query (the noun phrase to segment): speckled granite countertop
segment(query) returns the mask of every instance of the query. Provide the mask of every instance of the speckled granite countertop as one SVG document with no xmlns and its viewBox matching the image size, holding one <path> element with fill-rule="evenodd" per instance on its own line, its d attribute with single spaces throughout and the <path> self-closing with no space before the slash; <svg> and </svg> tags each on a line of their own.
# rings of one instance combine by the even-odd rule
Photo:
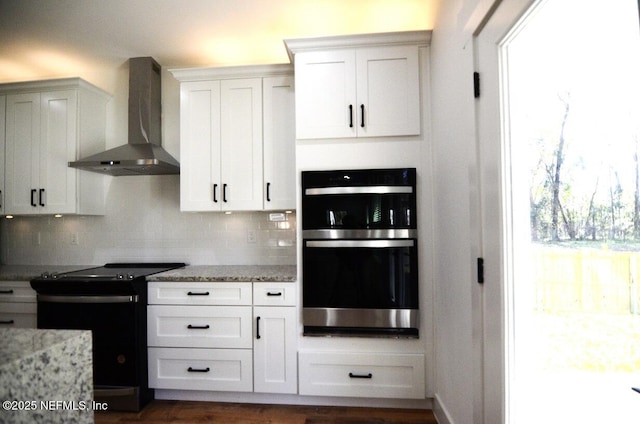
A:
<svg viewBox="0 0 640 424">
<path fill-rule="evenodd" d="M 84 266 L 80 265 L 74 266 L 62 266 L 40 265 L 0 265 L 0 281 L 28 281 L 38 277 L 45 272 L 54 272 L 59 273 L 73 271 L 93 267 L 90 265 Z"/>
<path fill-rule="evenodd" d="M 206 266 L 189 266 L 149 276 L 148 281 L 166 281 L 189 282 L 218 282 L 227 281 L 250 282 L 254 281 L 263 282 L 291 282 L 297 280 L 297 269 L 295 265 L 282 265 L 232 266 L 228 265 L 214 266 Z"/>
<path fill-rule="evenodd" d="M 0 398 L 4 401 L 23 401 L 22 408 L 16 403 L 15 408 L 8 404 L 0 410 L 0 422 L 22 423 L 55 422 L 94 423 L 93 412 L 82 407 L 91 404 L 93 396 L 92 344 L 91 331 L 77 330 L 0 329 L 0 368 Z M 63 401 L 72 402 L 78 408 L 64 408 L 49 410 L 43 407 L 41 402 L 54 402 Z M 28 407 L 23 406 L 25 402 L 30 402 Z"/>
<path fill-rule="evenodd" d="M 289 282 L 297 280 L 297 270 L 296 265 L 194 265 L 149 276 L 148 281 L 208 282 L 227 281 Z M 54 272 L 61 273 L 94 267 L 97 265 L 59 266 L 35 265 L 0 265 L 0 281 L 28 281 L 39 276 L 44 272 Z"/>
</svg>

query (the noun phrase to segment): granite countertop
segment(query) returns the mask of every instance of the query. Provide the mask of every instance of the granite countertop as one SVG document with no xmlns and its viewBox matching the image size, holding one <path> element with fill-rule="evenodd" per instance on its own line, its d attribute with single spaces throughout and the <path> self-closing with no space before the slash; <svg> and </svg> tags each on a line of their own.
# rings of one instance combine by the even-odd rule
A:
<svg viewBox="0 0 640 424">
<path fill-rule="evenodd" d="M 148 281 L 208 282 L 234 281 L 243 282 L 291 282 L 297 280 L 297 270 L 296 265 L 194 265 L 148 276 Z M 97 265 L 59 266 L 37 265 L 0 265 L 0 281 L 28 281 L 39 276 L 44 272 L 51 272 L 61 273 L 94 267 Z"/>
<path fill-rule="evenodd" d="M 249 282 L 255 281 L 260 282 L 292 282 L 297 280 L 297 269 L 295 265 L 222 265 L 218 266 L 196 265 L 173 270 L 149 276 L 148 281 L 204 282 L 221 282 L 226 281 Z"/>
<path fill-rule="evenodd" d="M 0 265 L 0 281 L 28 281 L 32 279 L 40 277 L 42 273 L 46 272 L 53 273 L 51 272 L 59 273 L 73 271 L 92 267 L 92 265 L 62 266 L 44 265 Z"/>
<path fill-rule="evenodd" d="M 10 341 L 10 343 L 4 343 L 0 345 L 0 367 L 3 367 L 11 363 L 39 352 L 48 350 L 57 345 L 61 345 L 74 338 L 86 336 L 85 332 L 90 335 L 90 331 L 76 330 L 59 330 L 27 329 L 0 328 L 0 340 Z"/>
</svg>

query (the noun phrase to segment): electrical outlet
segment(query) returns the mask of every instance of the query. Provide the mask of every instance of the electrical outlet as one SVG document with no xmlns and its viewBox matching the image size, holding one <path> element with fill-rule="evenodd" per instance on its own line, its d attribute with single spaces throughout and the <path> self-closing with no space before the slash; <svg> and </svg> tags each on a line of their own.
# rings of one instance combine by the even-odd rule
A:
<svg viewBox="0 0 640 424">
<path fill-rule="evenodd" d="M 256 231 L 254 230 L 248 230 L 247 233 L 247 242 L 250 244 L 255 244 L 257 240 L 256 235 Z"/>
</svg>

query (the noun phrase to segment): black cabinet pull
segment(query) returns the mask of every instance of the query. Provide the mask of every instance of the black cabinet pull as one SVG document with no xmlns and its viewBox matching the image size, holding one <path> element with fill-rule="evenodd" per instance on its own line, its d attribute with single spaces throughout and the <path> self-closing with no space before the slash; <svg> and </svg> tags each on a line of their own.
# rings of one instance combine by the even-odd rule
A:
<svg viewBox="0 0 640 424">
<path fill-rule="evenodd" d="M 223 202 L 227 202 L 227 183 L 223 184 Z"/>
<path fill-rule="evenodd" d="M 186 370 L 189 372 L 198 372 L 205 373 L 210 371 L 210 368 L 208 367 L 202 369 L 200 368 L 196 368 L 190 367 Z"/>
<path fill-rule="evenodd" d="M 372 373 L 364 374 L 355 374 L 350 372 L 349 375 L 350 378 L 369 379 L 373 378 L 372 377 Z"/>
<path fill-rule="evenodd" d="M 0 324 L 7 325 L 12 325 L 16 322 L 13 319 L 11 320 L 4 320 L 0 321 Z"/>
<path fill-rule="evenodd" d="M 282 292 L 267 292 L 267 296 L 282 296 Z"/>
<path fill-rule="evenodd" d="M 0 190 L 0 208 L 2 208 L 2 200 L 3 202 L 2 190 Z"/>
<path fill-rule="evenodd" d="M 365 108 L 364 104 L 361 104 L 361 127 L 364 128 L 365 126 Z"/>
<path fill-rule="evenodd" d="M 39 205 L 42 207 L 46 206 L 45 205 L 45 196 L 44 198 L 45 193 L 45 189 L 40 189 L 39 192 Z"/>
<path fill-rule="evenodd" d="M 190 291 L 186 294 L 189 296 L 207 296 L 210 294 L 207 290 L 207 292 L 192 292 Z"/>
<path fill-rule="evenodd" d="M 217 192 L 218 184 L 214 184 L 213 187 L 213 202 L 216 203 L 218 202 L 217 197 Z"/>
<path fill-rule="evenodd" d="M 269 203 L 271 201 L 270 194 L 270 188 L 271 184 L 272 183 L 268 182 L 266 184 L 266 199 Z"/>
<path fill-rule="evenodd" d="M 353 126 L 353 105 L 349 105 L 349 127 L 352 128 Z"/>
<path fill-rule="evenodd" d="M 260 329 L 259 325 L 260 323 L 260 319 L 259 315 L 256 319 L 256 339 L 260 339 L 261 338 L 260 333 Z"/>
<path fill-rule="evenodd" d="M 30 202 L 32 207 L 37 207 L 36 201 L 35 200 L 35 196 L 37 191 L 36 189 L 32 189 L 31 192 L 31 202 Z"/>
<path fill-rule="evenodd" d="M 203 325 L 201 326 L 188 324 L 187 327 L 189 329 L 209 329 L 210 327 L 210 325 Z"/>
<path fill-rule="evenodd" d="M 9 289 L 7 290 L 0 290 L 0 294 L 13 294 L 14 292 L 14 290 L 13 289 Z"/>
</svg>

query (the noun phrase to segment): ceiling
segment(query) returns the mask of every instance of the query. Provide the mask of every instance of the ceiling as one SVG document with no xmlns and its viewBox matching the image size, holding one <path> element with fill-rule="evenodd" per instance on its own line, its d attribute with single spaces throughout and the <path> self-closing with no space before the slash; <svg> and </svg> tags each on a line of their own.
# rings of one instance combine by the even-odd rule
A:
<svg viewBox="0 0 640 424">
<path fill-rule="evenodd" d="M 74 76 L 104 68 L 120 67 L 129 57 L 152 56 L 164 67 L 186 67 L 288 62 L 282 39 L 330 35 L 432 29 L 437 0 L 0 0 L 0 82 Z"/>
</svg>

